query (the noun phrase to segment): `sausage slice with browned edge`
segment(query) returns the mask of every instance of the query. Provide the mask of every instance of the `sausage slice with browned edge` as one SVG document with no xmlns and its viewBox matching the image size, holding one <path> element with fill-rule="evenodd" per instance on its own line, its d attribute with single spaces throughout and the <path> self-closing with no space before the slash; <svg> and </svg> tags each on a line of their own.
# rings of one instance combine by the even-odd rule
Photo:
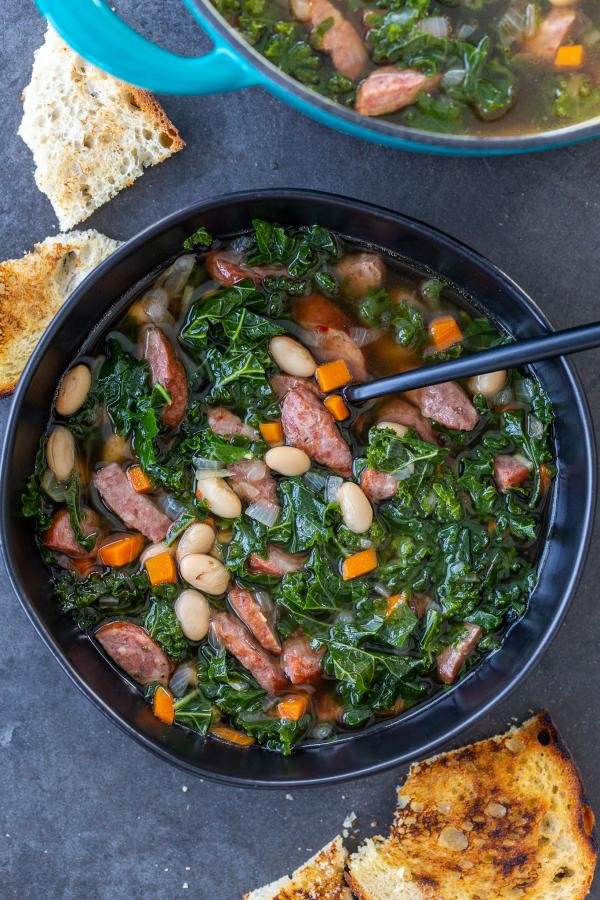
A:
<svg viewBox="0 0 600 900">
<path fill-rule="evenodd" d="M 150 365 L 152 385 L 160 384 L 169 393 L 171 400 L 164 407 L 161 414 L 162 421 L 170 428 L 175 428 L 181 423 L 186 411 L 188 399 L 188 391 L 187 378 L 183 365 L 177 358 L 170 341 L 156 325 L 145 326 L 141 333 L 143 355 Z"/>
<path fill-rule="evenodd" d="M 483 633 L 480 627 L 472 623 L 465 622 L 463 625 L 465 634 L 458 643 L 448 646 L 438 654 L 436 662 L 438 679 L 445 684 L 452 684 L 458 676 L 460 671 L 481 638 Z"/>
<path fill-rule="evenodd" d="M 97 539 L 93 549 L 88 551 L 78 543 L 71 525 L 68 509 L 59 509 L 53 515 L 49 527 L 42 535 L 42 541 L 45 547 L 51 550 L 63 553 L 72 558 L 89 558 L 96 556 Z M 96 513 L 87 507 L 82 510 L 82 528 L 86 537 L 95 532 L 100 536 L 100 521 Z"/>
<path fill-rule="evenodd" d="M 254 677 L 261 687 L 270 694 L 277 694 L 289 687 L 289 683 L 282 670 L 279 661 L 264 650 L 258 643 L 244 624 L 228 613 L 222 612 L 213 612 L 211 620 L 212 627 L 216 638 Z"/>
<path fill-rule="evenodd" d="M 378 421 L 394 422 L 413 429 L 425 441 L 436 444 L 438 443 L 438 439 L 430 424 L 415 406 L 403 397 L 393 396 L 383 402 L 377 409 L 377 417 Z"/>
<path fill-rule="evenodd" d="M 240 417 L 224 407 L 215 407 L 208 410 L 207 415 L 209 427 L 216 434 L 227 437 L 241 435 L 252 440 L 259 440 L 259 433 L 251 426 L 243 422 Z"/>
<path fill-rule="evenodd" d="M 224 286 L 232 286 L 246 279 L 252 280 L 258 286 L 266 276 L 282 274 L 284 270 L 281 266 L 248 266 L 243 263 L 240 255 L 225 251 L 213 251 L 205 256 L 204 262 L 206 269 L 211 279 Z"/>
<path fill-rule="evenodd" d="M 518 487 L 526 481 L 530 473 L 529 467 L 515 456 L 507 455 L 498 455 L 495 459 L 493 468 L 494 478 L 500 490 L 504 492 L 513 487 Z"/>
<path fill-rule="evenodd" d="M 281 401 L 289 391 L 298 388 L 303 388 L 314 394 L 321 399 L 324 395 L 319 388 L 316 382 L 308 378 L 278 374 L 270 377 L 270 383 L 273 391 L 279 400 Z"/>
<path fill-rule="evenodd" d="M 281 643 L 272 625 L 268 620 L 258 601 L 249 590 L 239 585 L 235 585 L 228 590 L 228 601 L 234 611 L 247 627 L 265 650 L 276 655 L 281 654 Z"/>
<path fill-rule="evenodd" d="M 308 639 L 302 632 L 298 632 L 285 640 L 281 659 L 284 672 L 293 684 L 309 684 L 319 681 L 323 674 L 322 661 L 325 651 L 324 647 L 314 650 Z"/>
<path fill-rule="evenodd" d="M 524 52 L 541 60 L 552 63 L 560 46 L 564 43 L 577 17 L 577 11 L 572 3 L 568 8 L 560 8 L 557 4 L 539 23 L 534 34 L 523 43 Z"/>
<path fill-rule="evenodd" d="M 429 76 L 422 72 L 409 69 L 399 69 L 395 66 L 387 66 L 374 70 L 360 85 L 357 92 L 355 106 L 356 111 L 362 115 L 369 116 L 379 116 L 392 113 L 414 103 L 422 91 L 431 91 L 437 89 L 441 80 L 441 75 Z"/>
<path fill-rule="evenodd" d="M 164 539 L 172 521 L 155 506 L 150 498 L 135 491 L 125 473 L 117 463 L 109 463 L 97 471 L 93 477 L 93 483 L 103 501 L 127 526 L 140 532 L 153 542 L 158 542 Z"/>
<path fill-rule="evenodd" d="M 282 577 L 286 574 L 301 571 L 304 567 L 307 558 L 307 554 L 299 553 L 290 553 L 276 544 L 267 544 L 267 557 L 263 558 L 257 553 L 253 553 L 248 557 L 247 566 L 248 570 L 254 574 L 263 574 L 269 576 Z"/>
<path fill-rule="evenodd" d="M 231 463 L 227 468 L 230 475 L 228 480 L 230 485 L 240 498 L 250 503 L 262 500 L 275 506 L 279 505 L 277 495 L 277 484 L 266 464 L 262 460 L 252 459 L 250 460 L 241 460 L 235 463 Z"/>
<path fill-rule="evenodd" d="M 468 396 L 461 386 L 455 382 L 445 382 L 408 392 L 410 396 L 418 405 L 423 415 L 452 430 L 471 431 L 479 421 L 479 415 Z"/>
<path fill-rule="evenodd" d="M 156 681 L 166 686 L 175 665 L 143 627 L 128 621 L 120 620 L 102 625 L 95 633 L 95 637 L 112 660 L 139 684 L 146 685 Z"/>
<path fill-rule="evenodd" d="M 336 266 L 336 273 L 342 281 L 342 288 L 347 295 L 355 299 L 363 298 L 369 290 L 375 290 L 381 287 L 385 279 L 386 269 L 382 256 L 374 253 L 361 252 L 344 255 Z"/>
<path fill-rule="evenodd" d="M 328 53 L 336 70 L 351 80 L 358 78 L 369 63 L 369 57 L 362 38 L 354 27 L 329 0 L 291 0 L 291 10 L 295 18 L 310 25 L 319 50 Z M 317 33 L 321 25 L 326 25 L 321 36 Z"/>
<path fill-rule="evenodd" d="M 352 472 L 352 455 L 348 445 L 342 436 L 332 415 L 320 400 L 312 393 L 301 388 L 287 392 L 281 404 L 281 421 L 286 443 L 302 450 L 313 460 L 345 476 L 350 476 Z"/>
<path fill-rule="evenodd" d="M 351 329 L 357 327 L 338 305 L 319 294 L 310 294 L 297 300 L 294 304 L 293 311 L 294 317 L 303 330 L 301 338 L 303 343 L 310 347 L 315 357 L 321 362 L 344 359 L 354 379 L 358 381 L 368 381 L 370 377 L 363 352 L 351 335 Z"/>
<path fill-rule="evenodd" d="M 367 496 L 374 502 L 381 502 L 395 496 L 398 486 L 398 480 L 389 474 L 367 467 L 362 472 L 360 476 L 360 486 Z"/>
</svg>

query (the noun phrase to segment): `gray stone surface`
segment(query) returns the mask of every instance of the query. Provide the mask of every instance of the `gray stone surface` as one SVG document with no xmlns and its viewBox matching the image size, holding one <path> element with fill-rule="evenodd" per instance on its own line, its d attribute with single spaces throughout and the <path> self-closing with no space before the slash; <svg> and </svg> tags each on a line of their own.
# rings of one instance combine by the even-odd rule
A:
<svg viewBox="0 0 600 900">
<path fill-rule="evenodd" d="M 359 838 L 390 822 L 400 770 L 335 787 L 286 793 L 233 789 L 192 779 L 145 752 L 109 723 L 73 686 L 38 639 L 18 603 L 0 567 L 0 896 L 9 898 L 156 898 L 191 897 L 230 900 L 294 867 L 337 832 L 348 812 L 356 811 Z M 599 146 L 598 142 L 547 154 L 491 160 L 445 159 L 395 152 L 338 135 L 301 116 L 258 89 L 222 97 L 165 98 L 165 106 L 189 144 L 185 152 L 145 176 L 86 223 L 123 240 L 168 213 L 192 201 L 228 191 L 270 186 L 316 187 L 384 204 L 449 231 L 491 258 L 529 291 L 558 328 L 597 318 L 600 265 L 598 221 L 600 211 Z M 464 741 L 489 735 L 540 706 L 548 706 L 578 761 L 592 803 L 600 810 L 597 648 L 600 626 L 598 541 L 596 536 L 585 574 L 565 624 L 536 672 L 504 703 L 464 735 Z M 0 258 L 21 254 L 57 227 L 50 205 L 34 186 L 30 153 L 15 134 L 20 118 L 19 93 L 28 80 L 33 50 L 41 43 L 43 24 L 30 0 L 4 0 L 0 6 L 0 104 L 3 126 L 0 130 Z M 207 45 L 177 0 L 121 0 L 117 6 L 145 31 L 177 51 L 192 53 Z M 577 360 L 597 422 L 600 414 L 598 355 L 587 354 Z M 0 429 L 10 401 L 0 402 Z"/>
</svg>

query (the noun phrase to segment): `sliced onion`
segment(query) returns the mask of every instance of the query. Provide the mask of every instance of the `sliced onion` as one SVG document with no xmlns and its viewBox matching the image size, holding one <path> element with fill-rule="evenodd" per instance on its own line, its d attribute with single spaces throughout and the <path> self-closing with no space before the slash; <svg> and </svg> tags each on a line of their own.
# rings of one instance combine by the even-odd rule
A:
<svg viewBox="0 0 600 900">
<path fill-rule="evenodd" d="M 525 37 L 530 38 L 534 35 L 537 29 L 536 14 L 536 7 L 534 3 L 528 3 L 525 12 L 524 20 L 525 22 L 525 29 L 524 31 Z"/>
<path fill-rule="evenodd" d="M 343 483 L 343 478 L 336 476 L 331 476 L 327 478 L 326 487 L 326 498 L 328 502 L 336 502 L 338 493 Z"/>
<path fill-rule="evenodd" d="M 325 740 L 333 733 L 333 725 L 328 722 L 318 722 L 311 730 L 309 733 L 310 737 L 316 740 Z"/>
<path fill-rule="evenodd" d="M 211 624 L 207 636 L 208 642 L 212 649 L 218 653 L 220 653 L 225 649 L 223 644 L 215 632 L 214 626 L 215 625 Z"/>
<path fill-rule="evenodd" d="M 50 469 L 46 469 L 41 481 L 41 485 L 45 493 L 55 502 L 65 502 L 66 499 L 67 487 L 66 483 L 58 481 Z"/>
<path fill-rule="evenodd" d="M 210 478 L 217 477 L 223 478 L 230 477 L 231 474 L 228 469 L 222 468 L 212 468 L 208 469 L 196 469 L 196 480 L 199 481 Z"/>
<path fill-rule="evenodd" d="M 442 79 L 442 84 L 446 87 L 456 87 L 463 84 L 466 74 L 466 70 L 463 68 L 449 69 L 444 75 Z"/>
<path fill-rule="evenodd" d="M 263 613 L 272 624 L 274 619 L 275 607 L 272 598 L 266 591 L 259 590 L 254 592 L 254 596 Z"/>
<path fill-rule="evenodd" d="M 422 32 L 438 38 L 447 38 L 450 33 L 450 23 L 446 16 L 432 16 L 420 20 L 418 23 L 417 28 Z"/>
<path fill-rule="evenodd" d="M 527 457 L 522 454 L 516 453 L 514 458 L 520 463 L 526 467 L 527 469 L 531 471 L 533 467 L 533 462 Z"/>
<path fill-rule="evenodd" d="M 503 45 L 507 46 L 519 40 L 525 36 L 526 26 L 524 11 L 511 5 L 507 11 L 500 19 L 497 25 L 500 41 Z"/>
<path fill-rule="evenodd" d="M 191 460 L 198 469 L 218 469 L 222 467 L 222 463 L 219 461 L 206 458 L 200 456 L 196 456 Z"/>
<path fill-rule="evenodd" d="M 302 343 L 310 347 L 318 348 L 325 345 L 330 338 L 330 329 L 326 328 L 322 331 L 315 329 L 313 330 L 299 329 L 299 338 Z"/>
<path fill-rule="evenodd" d="M 118 598 L 111 595 L 105 595 L 107 596 L 100 597 L 98 601 L 99 608 L 108 609 L 117 607 L 120 605 L 120 601 Z"/>
<path fill-rule="evenodd" d="M 324 476 L 320 473 L 312 470 L 309 470 L 303 477 L 306 484 L 313 490 L 317 492 L 323 489 L 327 483 L 328 477 Z"/>
<path fill-rule="evenodd" d="M 503 388 L 495 395 L 494 400 L 494 404 L 498 406 L 503 406 L 510 403 L 514 400 L 514 395 L 513 391 L 511 387 L 507 385 Z"/>
<path fill-rule="evenodd" d="M 159 500 L 159 504 L 167 516 L 174 520 L 176 519 L 186 511 L 186 507 L 174 498 L 166 494 Z"/>
<path fill-rule="evenodd" d="M 378 583 L 373 586 L 374 591 L 382 597 L 386 598 L 390 596 L 390 592 L 388 588 L 381 583 Z"/>
<path fill-rule="evenodd" d="M 261 499 L 250 504 L 245 511 L 249 517 L 268 527 L 272 527 L 275 523 L 279 515 L 279 506 L 271 502 Z"/>
<path fill-rule="evenodd" d="M 390 474 L 398 481 L 405 480 L 410 477 L 414 474 L 414 463 L 411 462 L 396 470 Z"/>
<path fill-rule="evenodd" d="M 544 431 L 544 427 L 542 422 L 534 415 L 530 414 L 528 418 L 528 430 L 531 436 L 540 439 L 543 437 Z"/>
<path fill-rule="evenodd" d="M 460 40 L 466 40 L 474 34 L 476 30 L 476 26 L 472 24 L 465 23 L 457 30 L 456 37 Z"/>
<path fill-rule="evenodd" d="M 172 297 L 178 296 L 183 290 L 195 264 L 195 257 L 192 255 L 184 255 L 179 257 L 174 262 L 164 273 L 161 280 L 163 289 Z"/>
<path fill-rule="evenodd" d="M 176 697 L 180 697 L 185 695 L 190 687 L 197 685 L 197 666 L 194 660 L 187 660 L 178 666 L 172 676 L 169 683 L 169 688 Z"/>
<path fill-rule="evenodd" d="M 352 327 L 348 329 L 348 335 L 359 348 L 361 348 L 377 340 L 381 336 L 381 332 L 375 329 L 370 329 L 363 327 Z"/>
<path fill-rule="evenodd" d="M 336 618 L 336 624 L 347 624 L 351 623 L 354 619 L 354 613 L 350 610 L 341 610 L 338 614 Z"/>
</svg>

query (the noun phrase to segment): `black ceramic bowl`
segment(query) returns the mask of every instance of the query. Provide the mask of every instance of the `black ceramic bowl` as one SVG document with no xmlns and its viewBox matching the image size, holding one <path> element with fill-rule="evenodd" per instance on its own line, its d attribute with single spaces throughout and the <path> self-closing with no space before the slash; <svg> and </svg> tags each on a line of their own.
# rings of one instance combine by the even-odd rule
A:
<svg viewBox="0 0 600 900">
<path fill-rule="evenodd" d="M 595 450 L 588 409 L 577 377 L 568 361 L 561 359 L 537 364 L 531 368 L 552 399 L 556 415 L 554 438 L 558 466 L 547 523 L 547 538 L 539 564 L 539 579 L 524 617 L 512 626 L 501 646 L 452 689 L 439 694 L 395 720 L 389 720 L 330 743 L 305 747 L 288 759 L 257 747 L 242 749 L 159 723 L 138 691 L 129 684 L 67 616 L 60 616 L 49 596 L 48 573 L 35 546 L 31 522 L 20 514 L 20 495 L 31 470 L 57 382 L 76 353 L 90 349 L 127 307 L 133 286 L 180 251 L 183 239 L 202 224 L 218 236 L 247 229 L 256 215 L 290 225 L 317 222 L 359 243 L 364 242 L 404 256 L 455 281 L 481 308 L 517 339 L 547 332 L 551 328 L 542 313 L 512 281 L 483 258 L 443 233 L 384 209 L 333 196 L 301 191 L 273 191 L 240 194 L 194 205 L 167 218 L 131 240 L 102 265 L 73 294 L 45 334 L 21 379 L 8 423 L 1 476 L 1 526 L 9 572 L 16 591 L 32 623 L 73 681 L 117 724 L 155 753 L 197 775 L 239 785 L 285 787 L 321 783 L 372 773 L 429 753 L 464 729 L 513 689 L 537 662 L 560 626 L 578 581 L 589 541 L 595 497 Z"/>
</svg>

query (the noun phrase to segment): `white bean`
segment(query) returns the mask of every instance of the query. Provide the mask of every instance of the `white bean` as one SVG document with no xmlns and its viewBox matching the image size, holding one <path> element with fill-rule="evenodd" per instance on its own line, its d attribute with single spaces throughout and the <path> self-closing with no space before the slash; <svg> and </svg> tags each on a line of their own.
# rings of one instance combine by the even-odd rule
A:
<svg viewBox="0 0 600 900">
<path fill-rule="evenodd" d="M 197 495 L 202 499 L 206 500 L 210 511 L 220 518 L 232 519 L 240 516 L 242 511 L 242 507 L 240 499 L 221 477 L 209 477 L 203 479 L 197 483 Z"/>
<path fill-rule="evenodd" d="M 214 542 L 215 537 L 215 533 L 212 527 L 206 523 L 200 522 L 194 522 L 183 533 L 177 545 L 177 559 L 179 562 L 186 556 L 195 553 L 207 553 L 211 548 Z"/>
<path fill-rule="evenodd" d="M 315 372 L 317 365 L 315 360 L 310 351 L 297 341 L 285 335 L 273 337 L 269 344 L 269 353 L 277 365 L 284 373 L 298 377 L 311 377 Z"/>
<path fill-rule="evenodd" d="M 311 461 L 309 457 L 305 452 L 298 448 L 285 446 L 270 448 L 265 455 L 264 460 L 269 468 L 278 473 L 287 476 L 295 476 L 302 475 L 310 469 Z"/>
<path fill-rule="evenodd" d="M 474 376 L 468 379 L 467 386 L 472 395 L 482 394 L 487 398 L 492 398 L 504 387 L 507 377 L 507 372 L 503 370 L 492 372 Z"/>
<path fill-rule="evenodd" d="M 577 5 L 581 0 L 550 0 L 551 5 L 557 7 L 562 7 L 560 8 L 567 7 Z"/>
<path fill-rule="evenodd" d="M 361 488 L 355 482 L 344 482 L 337 493 L 337 501 L 340 507 L 344 523 L 353 533 L 361 534 L 369 530 L 373 520 L 373 511 L 370 502 Z"/>
<path fill-rule="evenodd" d="M 142 553 L 140 557 L 140 562 L 143 566 L 146 561 L 151 558 L 166 552 L 170 553 L 172 555 L 174 552 L 174 548 L 166 544 L 163 540 L 162 542 L 154 543 L 147 546 Z"/>
<path fill-rule="evenodd" d="M 90 369 L 84 364 L 78 364 L 64 375 L 59 386 L 55 407 L 58 414 L 62 416 L 71 416 L 82 407 L 90 391 L 92 380 Z"/>
<path fill-rule="evenodd" d="M 205 637 L 208 631 L 210 619 L 210 611 L 208 602 L 205 596 L 198 591 L 186 588 L 177 598 L 174 604 L 174 612 L 181 625 L 182 630 L 186 638 L 193 641 L 200 641 Z"/>
<path fill-rule="evenodd" d="M 184 557 L 180 563 L 180 572 L 183 579 L 195 588 L 200 589 L 211 595 L 219 595 L 225 591 L 229 582 L 229 573 L 223 563 L 209 555 L 196 553 Z"/>
<path fill-rule="evenodd" d="M 381 420 L 376 423 L 375 427 L 383 429 L 390 429 L 396 433 L 400 437 L 404 436 L 408 432 L 408 427 L 402 424 L 395 422 L 385 420 Z"/>
<path fill-rule="evenodd" d="M 68 480 L 75 467 L 76 459 L 75 439 L 69 429 L 63 426 L 56 426 L 48 438 L 46 446 L 46 458 L 48 466 L 56 478 L 60 482 L 64 482 Z"/>
</svg>

